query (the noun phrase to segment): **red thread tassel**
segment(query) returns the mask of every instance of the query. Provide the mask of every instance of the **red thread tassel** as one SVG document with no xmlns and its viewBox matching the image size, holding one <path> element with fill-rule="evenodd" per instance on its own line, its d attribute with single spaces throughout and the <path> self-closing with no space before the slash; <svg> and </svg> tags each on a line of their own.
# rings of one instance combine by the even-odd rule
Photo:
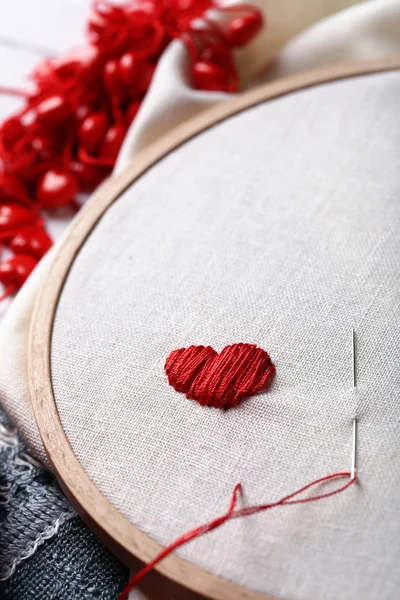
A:
<svg viewBox="0 0 400 600">
<path fill-rule="evenodd" d="M 234 488 L 227 512 L 223 515 L 207 523 L 197 527 L 187 532 L 180 536 L 173 542 L 159 553 L 151 562 L 146 565 L 135 575 L 131 579 L 118 598 L 118 600 L 126 600 L 130 591 L 135 588 L 150 571 L 161 561 L 175 550 L 193 539 L 201 536 L 219 527 L 229 520 L 250 516 L 279 506 L 309 503 L 333 496 L 344 491 L 352 485 L 356 480 L 356 474 L 352 477 L 351 472 L 339 472 L 318 479 L 306 485 L 292 493 L 273 503 L 251 506 L 235 510 L 239 492 L 242 490 L 242 486 L 239 482 Z M 298 496 L 313 487 L 331 480 L 341 478 L 347 478 L 350 480 L 335 490 L 306 498 L 294 499 Z"/>
</svg>

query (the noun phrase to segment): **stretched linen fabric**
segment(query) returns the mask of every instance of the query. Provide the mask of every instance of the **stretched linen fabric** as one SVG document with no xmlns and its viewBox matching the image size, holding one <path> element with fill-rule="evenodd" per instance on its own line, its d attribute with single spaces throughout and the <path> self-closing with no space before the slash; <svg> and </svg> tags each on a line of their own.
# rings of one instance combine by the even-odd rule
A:
<svg viewBox="0 0 400 600">
<path fill-rule="evenodd" d="M 288 45 L 279 55 L 272 70 L 265 72 L 264 80 L 278 77 L 286 73 L 306 69 L 311 66 L 359 58 L 370 58 L 400 54 L 400 36 L 395 34 L 400 31 L 400 3 L 396 0 L 376 0 L 355 7 L 318 24 Z M 188 87 L 185 75 L 186 54 L 178 42 L 170 46 L 163 57 L 148 95 L 122 149 L 117 166 L 119 170 L 139 151 L 173 126 L 213 104 L 225 100 L 229 95 L 197 92 Z M 51 254 L 40 265 L 14 301 L 0 330 L 0 398 L 29 444 L 35 456 L 46 463 L 47 461 L 34 420 L 29 398 L 26 370 L 28 330 L 36 293 L 51 260 Z M 254 74 L 253 66 L 262 67 L 275 52 L 270 45 L 263 54 L 262 44 L 268 44 L 268 36 L 261 38 L 242 58 L 242 73 L 244 81 Z M 269 16 L 270 30 L 283 22 L 273 16 L 278 4 L 283 7 L 287 22 L 295 22 L 292 9 L 294 2 L 271 2 Z M 317 12 L 321 3 L 311 2 L 314 6 L 301 26 L 297 26 L 292 32 L 296 32 L 323 14 Z M 331 2 L 325 13 L 331 12 L 345 4 Z M 139 592 L 133 592 L 132 597 L 140 598 Z M 290 25 L 285 34 L 290 38 Z M 301 4 L 297 3 L 297 15 Z M 282 45 L 282 39 L 275 47 Z M 276 39 L 274 31 L 271 38 Z M 256 55 L 257 61 L 251 60 Z"/>
<path fill-rule="evenodd" d="M 183 532 L 220 514 L 238 480 L 244 485 L 245 505 L 277 499 L 322 475 L 350 469 L 352 418 L 359 416 L 359 484 L 344 494 L 317 504 L 273 511 L 244 521 L 237 520 L 177 550 L 176 554 L 205 570 L 241 586 L 281 598 L 392 600 L 400 586 L 400 511 L 395 502 L 400 474 L 396 425 L 399 415 L 400 247 L 400 209 L 398 100 L 400 96 L 400 71 L 392 71 L 317 85 L 250 108 L 199 134 L 160 160 L 121 195 L 91 232 L 69 271 L 55 315 L 51 348 L 52 387 L 64 432 L 79 462 L 101 493 L 133 524 L 164 546 Z M 243 401 L 239 408 L 223 411 L 203 407 L 172 389 L 162 370 L 170 350 L 207 343 L 220 352 L 228 343 L 253 342 L 270 353 L 278 370 L 275 381 L 267 392 Z M 358 391 L 352 392 L 351 327 L 355 326 L 358 338 Z M 376 557 L 382 557 L 377 574 Z"/>
</svg>

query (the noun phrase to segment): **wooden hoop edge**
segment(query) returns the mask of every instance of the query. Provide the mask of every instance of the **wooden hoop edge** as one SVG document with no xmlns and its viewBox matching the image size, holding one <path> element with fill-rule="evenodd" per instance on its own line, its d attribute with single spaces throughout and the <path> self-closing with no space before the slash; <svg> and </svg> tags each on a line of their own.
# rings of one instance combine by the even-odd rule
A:
<svg viewBox="0 0 400 600">
<path fill-rule="evenodd" d="M 137 558 L 147 563 L 163 549 L 127 519 L 107 500 L 90 479 L 77 459 L 64 432 L 57 410 L 52 388 L 50 354 L 52 329 L 59 298 L 67 275 L 81 247 L 106 210 L 132 183 L 166 155 L 203 131 L 236 114 L 263 102 L 313 86 L 347 78 L 400 69 L 400 58 L 396 57 L 376 60 L 334 65 L 286 77 L 242 94 L 231 101 L 214 107 L 177 127 L 151 145 L 137 156 L 133 164 L 129 166 L 118 176 L 109 180 L 98 189 L 83 209 L 57 253 L 37 298 L 31 322 L 29 341 L 28 364 L 30 392 L 35 417 L 44 446 L 61 486 L 72 503 L 87 524 L 110 549 L 128 566 Z M 193 591 L 214 600 L 274 600 L 271 596 L 245 588 L 205 571 L 174 554 L 161 561 L 157 571 Z"/>
</svg>

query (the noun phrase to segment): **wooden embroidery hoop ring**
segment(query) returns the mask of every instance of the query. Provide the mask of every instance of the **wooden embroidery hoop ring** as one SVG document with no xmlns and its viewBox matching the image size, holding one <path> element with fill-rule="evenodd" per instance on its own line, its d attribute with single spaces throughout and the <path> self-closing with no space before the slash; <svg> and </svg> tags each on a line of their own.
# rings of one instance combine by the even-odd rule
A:
<svg viewBox="0 0 400 600">
<path fill-rule="evenodd" d="M 86 238 L 109 206 L 139 177 L 167 154 L 204 130 L 254 105 L 306 88 L 340 79 L 400 69 L 400 58 L 387 58 L 374 61 L 353 63 L 331 66 L 292 76 L 259 87 L 236 97 L 230 102 L 219 105 L 178 127 L 142 152 L 121 174 L 105 183 L 94 195 L 91 201 L 84 207 L 54 259 L 50 271 L 38 296 L 31 324 L 29 351 L 29 376 L 31 397 L 35 416 L 43 443 L 61 486 L 69 499 L 87 524 L 106 545 L 129 567 L 138 558 L 146 563 L 160 552 L 161 547 L 125 518 L 100 492 L 79 463 L 68 441 L 60 421 L 53 393 L 50 368 L 50 345 L 55 312 L 65 279 L 73 262 Z M 170 555 L 156 567 L 158 571 L 174 581 L 204 596 L 217 600 L 273 600 L 271 596 L 243 588 L 203 570 L 175 555 Z"/>
</svg>

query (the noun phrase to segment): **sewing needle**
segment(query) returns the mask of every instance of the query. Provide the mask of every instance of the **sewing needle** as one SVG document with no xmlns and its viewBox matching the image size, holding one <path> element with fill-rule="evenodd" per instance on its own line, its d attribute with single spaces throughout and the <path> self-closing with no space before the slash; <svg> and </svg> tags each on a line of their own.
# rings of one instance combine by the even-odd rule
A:
<svg viewBox="0 0 400 600">
<path fill-rule="evenodd" d="M 356 473 L 356 457 L 357 435 L 357 420 L 358 419 L 354 418 L 353 423 L 353 437 L 352 454 L 351 479 L 354 480 Z M 352 328 L 352 359 L 353 381 L 353 389 L 357 388 L 356 387 L 356 350 L 355 331 L 353 326 Z"/>
<path fill-rule="evenodd" d="M 353 419 L 353 437 L 352 456 L 351 477 L 352 481 L 355 477 L 356 473 L 356 456 L 357 434 L 357 419 Z"/>
<path fill-rule="evenodd" d="M 357 387 L 356 386 L 356 348 L 355 331 L 353 326 L 352 329 L 352 359 L 353 379 L 353 388 Z"/>
</svg>

